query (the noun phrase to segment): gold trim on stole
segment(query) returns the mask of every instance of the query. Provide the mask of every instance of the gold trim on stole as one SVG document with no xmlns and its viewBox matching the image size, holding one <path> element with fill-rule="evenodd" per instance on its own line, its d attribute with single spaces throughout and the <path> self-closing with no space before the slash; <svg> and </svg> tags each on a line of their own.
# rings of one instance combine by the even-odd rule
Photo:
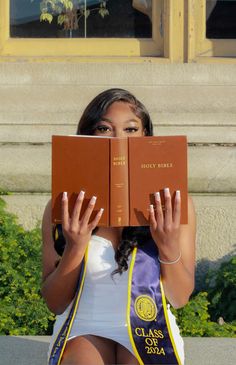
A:
<svg viewBox="0 0 236 365">
<path fill-rule="evenodd" d="M 161 277 L 160 279 L 160 284 L 162 300 L 164 312 L 164 314 L 170 338 L 175 355 L 178 362 L 178 365 L 182 365 L 176 346 L 173 336 L 171 328 L 167 311 L 167 307 L 166 300 L 163 287 Z"/>
<path fill-rule="evenodd" d="M 133 269 L 134 267 L 137 250 L 137 248 L 136 246 L 133 250 L 130 265 L 128 279 L 128 290 L 127 309 L 127 324 L 128 332 L 131 344 L 134 351 L 136 357 L 140 365 L 144 365 L 144 364 L 138 352 L 133 338 L 130 321 L 130 314 L 131 298 L 132 278 Z"/>
<path fill-rule="evenodd" d="M 89 245 L 88 245 L 85 252 L 84 259 L 84 266 L 83 275 L 81 281 L 80 287 L 76 297 L 74 299 L 76 302 L 72 316 L 70 322 L 68 331 L 62 348 L 61 351 L 60 356 L 58 360 L 57 365 L 60 365 L 64 351 L 67 341 L 69 335 L 74 319 L 78 306 L 81 295 L 84 282 L 85 278 L 86 271 L 88 258 L 88 253 Z M 57 339 L 57 337 L 52 347 L 52 349 L 54 345 Z M 62 326 L 60 327 L 62 328 L 65 322 L 64 322 Z M 70 310 L 69 313 L 70 315 Z"/>
</svg>

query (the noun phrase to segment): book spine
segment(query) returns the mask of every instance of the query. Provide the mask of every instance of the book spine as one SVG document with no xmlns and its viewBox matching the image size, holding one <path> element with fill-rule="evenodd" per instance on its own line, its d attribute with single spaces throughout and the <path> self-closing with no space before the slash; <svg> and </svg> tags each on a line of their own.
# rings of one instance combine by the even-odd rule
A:
<svg viewBox="0 0 236 365">
<path fill-rule="evenodd" d="M 110 226 L 118 227 L 119 226 L 129 226 L 129 193 L 128 170 L 128 138 L 111 138 L 110 141 Z"/>
</svg>

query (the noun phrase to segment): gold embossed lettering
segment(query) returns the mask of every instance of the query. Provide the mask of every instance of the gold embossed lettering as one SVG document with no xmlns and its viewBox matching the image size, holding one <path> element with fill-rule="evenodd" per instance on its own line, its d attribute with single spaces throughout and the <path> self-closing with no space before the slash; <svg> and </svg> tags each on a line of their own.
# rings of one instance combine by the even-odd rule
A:
<svg viewBox="0 0 236 365">
<path fill-rule="evenodd" d="M 154 329 L 153 331 L 155 335 L 156 338 L 164 338 L 163 332 L 160 330 Z"/>
<path fill-rule="evenodd" d="M 145 342 L 148 346 L 152 346 L 153 344 L 153 339 L 152 339 L 148 337 L 146 339 L 145 337 Z"/>
<path fill-rule="evenodd" d="M 164 334 L 163 334 L 162 330 L 158 329 L 149 329 L 148 334 L 147 331 L 146 333 L 144 328 L 137 327 L 136 329 L 135 327 L 135 334 L 140 337 L 144 337 L 159 338 L 163 339 L 164 338 Z"/>
<path fill-rule="evenodd" d="M 173 167 L 173 163 L 169 162 L 165 162 L 167 163 L 142 163 L 141 166 L 142 169 L 146 169 L 163 168 L 171 168 Z"/>
</svg>

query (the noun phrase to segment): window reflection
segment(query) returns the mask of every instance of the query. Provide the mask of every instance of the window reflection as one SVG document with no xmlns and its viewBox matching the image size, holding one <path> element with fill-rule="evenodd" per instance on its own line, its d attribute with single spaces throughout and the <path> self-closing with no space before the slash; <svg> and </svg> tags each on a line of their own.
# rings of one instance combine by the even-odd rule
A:
<svg viewBox="0 0 236 365">
<path fill-rule="evenodd" d="M 49 38 L 72 37 L 84 38 L 89 37 L 109 38 L 113 37 L 126 38 L 152 38 L 152 0 L 70 0 L 71 8 L 67 9 L 60 7 L 61 1 L 54 0 L 50 1 L 38 0 L 10 0 L 10 37 L 33 38 Z"/>
<path fill-rule="evenodd" d="M 236 39 L 236 0 L 206 0 L 206 37 L 212 39 Z"/>
</svg>

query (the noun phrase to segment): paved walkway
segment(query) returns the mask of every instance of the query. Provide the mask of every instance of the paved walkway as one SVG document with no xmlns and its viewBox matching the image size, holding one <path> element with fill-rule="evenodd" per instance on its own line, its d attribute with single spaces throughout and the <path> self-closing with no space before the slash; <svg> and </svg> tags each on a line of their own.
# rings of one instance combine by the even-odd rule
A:
<svg viewBox="0 0 236 365">
<path fill-rule="evenodd" d="M 49 340 L 49 337 L 39 336 L 31 337 L 33 336 L 0 336 L 0 365 L 46 365 L 46 359 Z M 185 338 L 186 361 L 184 365 L 236 365 L 236 338 L 232 339 L 226 338 Z"/>
</svg>

